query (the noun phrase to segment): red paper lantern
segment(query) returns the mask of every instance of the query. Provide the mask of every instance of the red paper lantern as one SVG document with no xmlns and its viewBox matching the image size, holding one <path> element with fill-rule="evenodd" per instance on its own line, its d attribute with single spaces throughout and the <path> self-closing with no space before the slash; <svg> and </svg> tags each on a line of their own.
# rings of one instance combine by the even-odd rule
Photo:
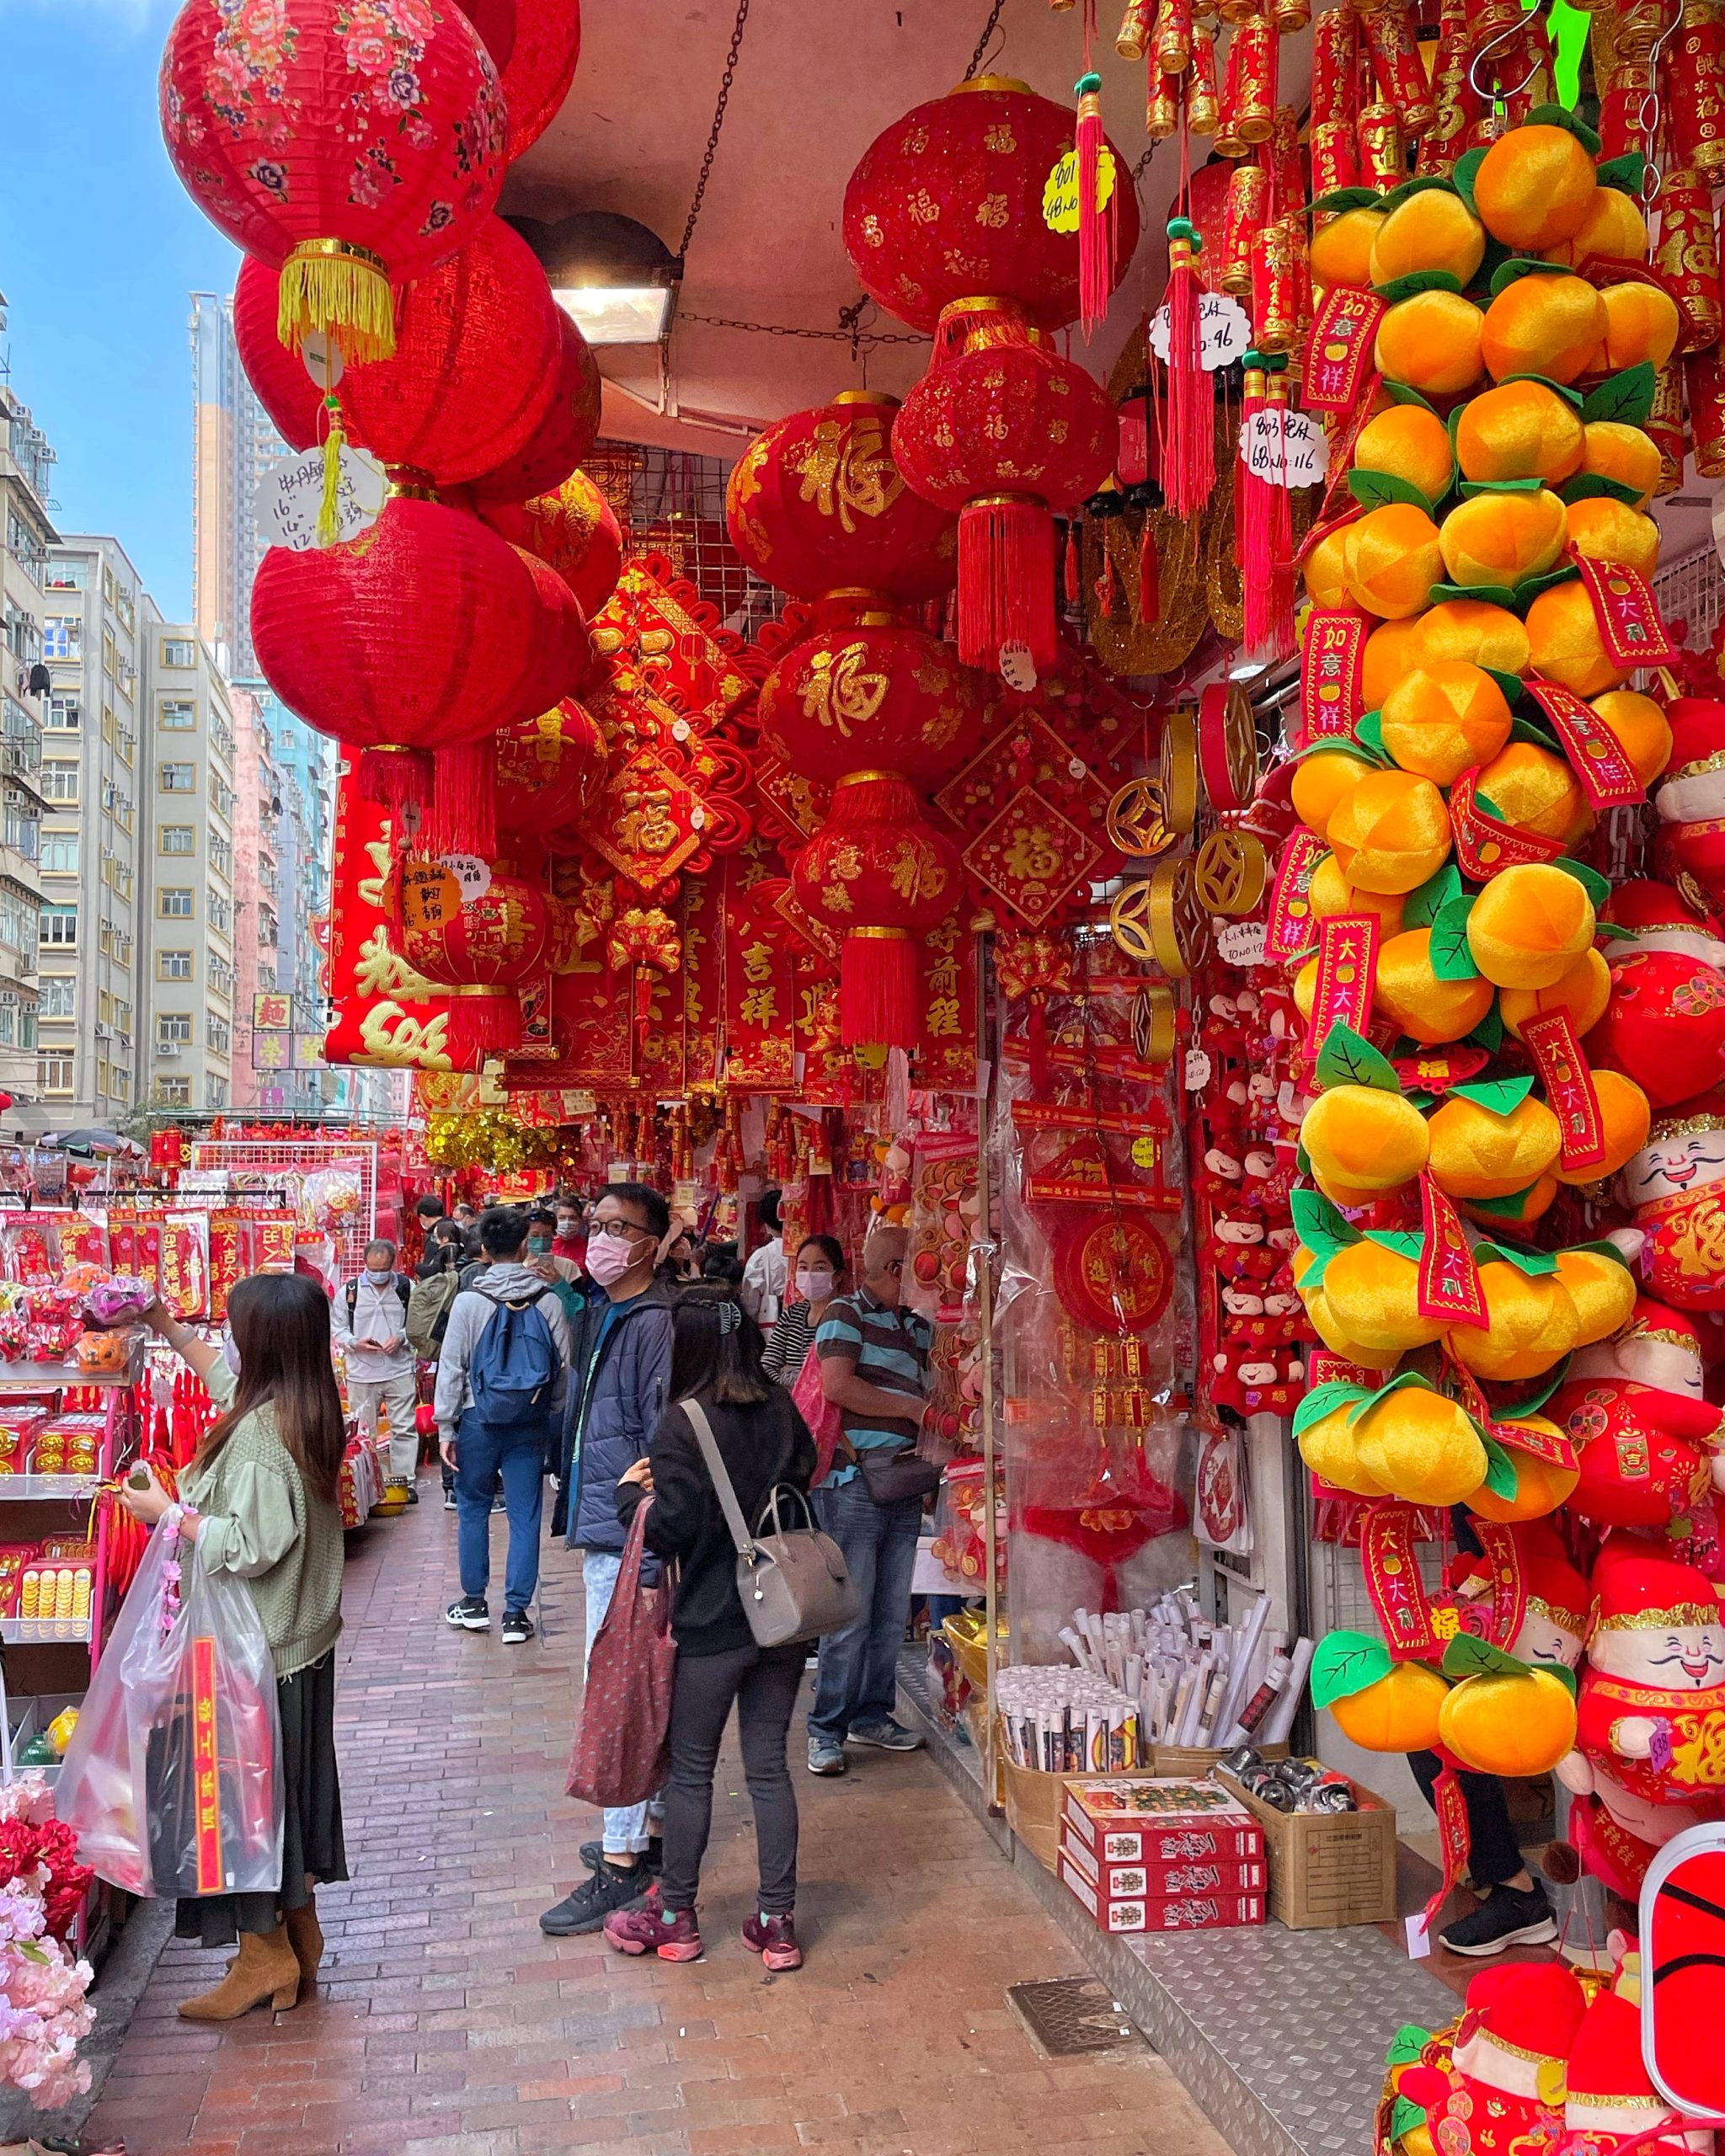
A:
<svg viewBox="0 0 1725 2156">
<path fill-rule="evenodd" d="M 556 489 L 524 502 L 489 501 L 479 508 L 483 520 L 505 539 L 550 563 L 564 579 L 590 622 L 615 591 L 624 554 L 622 531 L 607 498 L 595 483 L 578 468 Z"/>
<path fill-rule="evenodd" d="M 188 0 L 170 30 L 160 76 L 161 117 L 168 153 L 184 184 L 214 223 L 246 251 L 281 271 L 280 335 L 296 347 L 312 330 L 334 334 L 350 360 L 386 357 L 394 345 L 392 284 L 423 277 L 460 248 L 497 200 L 507 128 L 503 96 L 493 63 L 467 17 L 453 9 L 441 13 L 426 0 Z"/>
<path fill-rule="evenodd" d="M 1112 474 L 1119 447 L 1119 415 L 1105 392 L 1084 370 L 1061 355 L 1021 311 L 987 301 L 959 301 L 943 312 L 931 370 L 910 393 L 894 424 L 893 448 L 906 479 L 918 494 L 945 508 L 959 510 L 958 647 L 967 664 L 997 665 L 1004 646 L 1023 645 L 1039 674 L 1053 666 L 1056 657 L 1055 534 L 1049 504 L 1066 507 L 1097 491 Z"/>
<path fill-rule="evenodd" d="M 248 381 L 279 434 L 291 450 L 302 452 L 316 446 L 322 433 L 323 396 L 299 355 L 284 347 L 277 331 L 279 280 L 276 273 L 262 261 L 248 257 L 243 261 L 236 282 L 233 300 L 233 329 L 236 346 Z"/>
<path fill-rule="evenodd" d="M 952 516 L 910 489 L 893 456 L 890 428 L 899 400 L 878 392 L 849 390 L 818 407 L 791 414 L 757 436 L 733 469 L 727 488 L 727 523 L 733 545 L 759 576 L 793 596 L 814 600 L 840 589 L 864 590 L 905 602 L 936 597 L 953 589 L 957 567 L 956 530 Z"/>
<path fill-rule="evenodd" d="M 580 0 L 515 0 L 515 35 L 511 57 L 501 72 L 509 123 L 508 159 L 513 163 L 542 134 L 565 101 L 578 64 L 581 41 Z"/>
<path fill-rule="evenodd" d="M 516 35 L 516 0 L 457 0 L 478 32 L 500 78 L 504 77 L 514 50 Z"/>
<path fill-rule="evenodd" d="M 366 796 L 393 811 L 426 803 L 431 751 L 475 740 L 532 708 L 522 697 L 543 612 L 538 590 L 520 554 L 473 516 L 409 492 L 394 491 L 375 525 L 351 542 L 300 552 L 273 547 L 263 558 L 254 584 L 251 619 L 254 648 L 264 675 L 290 708 L 317 730 L 361 748 L 360 780 Z"/>
<path fill-rule="evenodd" d="M 906 114 L 875 138 L 846 186 L 843 211 L 844 243 L 864 290 L 884 308 L 914 328 L 932 332 L 943 309 L 956 299 L 984 295 L 1018 302 L 1040 326 L 1052 330 L 1071 322 L 1080 312 L 1080 242 L 1078 231 L 1055 232 L 1043 219 L 1044 190 L 1055 163 L 1075 147 L 1075 115 L 1010 77 L 980 77 Z M 1117 261 L 1130 263 L 1139 237 L 1139 216 L 1127 162 L 1114 150 Z"/>
<path fill-rule="evenodd" d="M 520 503 L 559 488 L 592 448 L 599 433 L 601 387 L 597 365 L 578 326 L 566 315 L 561 315 L 562 348 L 553 396 L 537 429 L 521 449 L 474 480 L 472 491 L 474 505 L 483 509 L 497 503 Z"/>
<path fill-rule="evenodd" d="M 440 486 L 468 481 L 521 452 L 545 422 L 558 388 L 565 321 L 533 251 L 501 218 L 487 216 L 460 253 L 409 287 L 398 302 L 394 357 L 346 368 L 337 391 L 348 433 L 386 465 L 422 471 Z"/>
<path fill-rule="evenodd" d="M 500 832 L 544 840 L 578 818 L 590 804 L 604 780 L 607 745 L 596 723 L 580 703 L 570 697 L 537 716 L 501 728 L 493 739 L 495 757 L 496 821 Z"/>
<path fill-rule="evenodd" d="M 547 918 L 544 897 L 531 883 L 511 872 L 462 859 L 451 862 L 423 856 L 403 856 L 398 870 L 395 897 L 405 957 L 409 965 L 450 996 L 447 1042 L 452 1064 L 468 1069 L 489 1054 L 517 1049 L 521 1039 L 518 987 L 536 970 L 544 953 Z M 480 871 L 464 883 L 455 871 Z"/>
<path fill-rule="evenodd" d="M 983 677 L 958 664 L 951 647 L 878 614 L 865 614 L 853 626 L 829 627 L 793 648 L 762 684 L 758 707 L 763 744 L 803 776 L 834 784 L 858 771 L 884 771 L 925 787 L 935 786 L 960 766 L 975 750 L 982 706 Z"/>
</svg>

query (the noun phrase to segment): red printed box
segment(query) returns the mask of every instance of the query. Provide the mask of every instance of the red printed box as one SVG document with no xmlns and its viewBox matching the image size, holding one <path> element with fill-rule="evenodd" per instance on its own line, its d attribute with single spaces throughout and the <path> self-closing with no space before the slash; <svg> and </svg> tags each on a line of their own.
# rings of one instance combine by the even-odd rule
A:
<svg viewBox="0 0 1725 2156">
<path fill-rule="evenodd" d="M 1143 1865 L 1158 1872 L 1190 1863 L 1263 1862 L 1265 1854 L 1263 1828 L 1242 1803 L 1213 1783 L 1166 1779 L 1069 1781 L 1060 1825 L 1064 1843 L 1088 1851 L 1096 1863 Z"/>
<path fill-rule="evenodd" d="M 1265 1901 L 1263 1894 L 1218 1893 L 1104 1900 L 1065 1852 L 1058 1866 L 1060 1878 L 1103 1930 L 1113 1934 L 1152 1934 L 1262 1924 L 1264 1919 Z"/>
<path fill-rule="evenodd" d="M 1162 1864 L 1116 1860 L 1070 1838 L 1063 1838 L 1060 1852 L 1087 1878 L 1103 1899 L 1168 1898 L 1208 1893 L 1263 1894 L 1268 1891 L 1268 1866 L 1262 1858 L 1181 1858 Z"/>
</svg>

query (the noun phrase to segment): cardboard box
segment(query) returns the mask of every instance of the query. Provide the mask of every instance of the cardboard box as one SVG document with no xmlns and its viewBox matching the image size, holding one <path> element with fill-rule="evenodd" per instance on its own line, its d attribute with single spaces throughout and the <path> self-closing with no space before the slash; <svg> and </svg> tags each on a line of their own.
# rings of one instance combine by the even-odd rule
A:
<svg viewBox="0 0 1725 2156">
<path fill-rule="evenodd" d="M 1062 1809 L 1071 1781 L 1064 1775 L 1026 1769 L 1013 1763 L 1002 1743 L 996 1749 L 1005 1811 L 1012 1833 L 1049 1871 L 1055 1868 L 1059 1850 Z M 1094 1787 L 1108 1789 L 1116 1778 L 1097 1778 Z M 1123 1784 L 1135 1778 L 1129 1775 L 1117 1778 Z"/>
<path fill-rule="evenodd" d="M 1262 1858 L 1219 1860 L 1183 1859 L 1156 1862 L 1114 1860 L 1103 1850 L 1101 1854 L 1062 1833 L 1060 1851 L 1107 1900 L 1177 1897 L 1206 1893 L 1268 1893 L 1268 1865 Z"/>
<path fill-rule="evenodd" d="M 1263 1894 L 1218 1894 L 1104 1900 L 1073 1862 L 1070 1853 L 1061 1852 L 1058 1875 L 1103 1930 L 1113 1934 L 1156 1934 L 1260 1924 L 1264 1921 L 1265 1901 Z"/>
<path fill-rule="evenodd" d="M 1263 1860 L 1265 1852 L 1263 1830 L 1237 1796 L 1213 1782 L 1128 1776 L 1103 1781 L 1076 1777 L 1068 1782 L 1060 1829 L 1067 1840 L 1090 1851 L 1098 1862 L 1164 1865 L 1178 1862 Z"/>
<path fill-rule="evenodd" d="M 1269 1871 L 1268 1912 L 1290 1929 L 1326 1929 L 1393 1921 L 1397 1913 L 1397 1838 L 1395 1808 L 1359 1784 L 1350 1782 L 1359 1809 L 1349 1813 L 1284 1814 L 1254 1798 L 1223 1774 L 1217 1779 L 1263 1828 Z"/>
</svg>

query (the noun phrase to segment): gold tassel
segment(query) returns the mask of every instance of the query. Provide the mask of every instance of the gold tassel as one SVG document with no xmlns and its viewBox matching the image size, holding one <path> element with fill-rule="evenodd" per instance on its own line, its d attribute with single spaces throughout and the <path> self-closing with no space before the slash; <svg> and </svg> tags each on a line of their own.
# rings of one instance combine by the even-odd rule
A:
<svg viewBox="0 0 1725 2156">
<path fill-rule="evenodd" d="M 323 486 L 316 530 L 318 547 L 326 547 L 337 542 L 340 531 L 339 496 L 340 480 L 340 453 L 345 440 L 338 403 L 333 394 L 325 400 L 329 416 L 329 426 L 323 446 Z"/>
<path fill-rule="evenodd" d="M 381 257 L 337 241 L 302 242 L 290 255 L 279 277 L 278 335 L 285 347 L 296 351 L 313 331 L 330 335 L 350 362 L 364 363 L 393 356 L 395 347 L 393 296 Z"/>
</svg>

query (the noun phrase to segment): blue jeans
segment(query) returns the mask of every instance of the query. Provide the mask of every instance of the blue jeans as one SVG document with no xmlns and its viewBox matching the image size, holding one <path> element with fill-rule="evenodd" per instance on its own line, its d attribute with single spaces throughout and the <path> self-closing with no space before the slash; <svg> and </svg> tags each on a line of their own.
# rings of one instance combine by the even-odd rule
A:
<svg viewBox="0 0 1725 2156">
<path fill-rule="evenodd" d="M 609 1606 L 621 1571 L 622 1552 L 601 1550 L 584 1550 L 582 1574 L 585 1607 L 586 1631 L 585 1656 L 590 1657 L 593 1643 Z M 617 1854 L 645 1852 L 649 1840 L 649 1802 L 632 1806 L 604 1807 L 602 1844 L 606 1853 Z"/>
<path fill-rule="evenodd" d="M 874 1502 L 859 1474 L 849 1482 L 815 1492 L 814 1500 L 820 1524 L 839 1544 L 861 1598 L 861 1612 L 852 1625 L 821 1639 L 813 1706 L 807 1722 L 810 1737 L 841 1744 L 853 1726 L 874 1725 L 891 1717 L 895 1705 L 897 1662 L 906 1630 L 916 1553 L 922 1516 L 922 1500 L 912 1497 L 884 1507 Z"/>
<path fill-rule="evenodd" d="M 542 1426 L 491 1428 L 471 1412 L 463 1415 L 457 1430 L 457 1554 L 462 1594 L 484 1598 L 490 1574 L 489 1534 L 493 1496 L 500 1474 L 509 1527 L 505 1597 L 507 1611 L 525 1611 L 537 1591 L 547 1433 Z"/>
</svg>

